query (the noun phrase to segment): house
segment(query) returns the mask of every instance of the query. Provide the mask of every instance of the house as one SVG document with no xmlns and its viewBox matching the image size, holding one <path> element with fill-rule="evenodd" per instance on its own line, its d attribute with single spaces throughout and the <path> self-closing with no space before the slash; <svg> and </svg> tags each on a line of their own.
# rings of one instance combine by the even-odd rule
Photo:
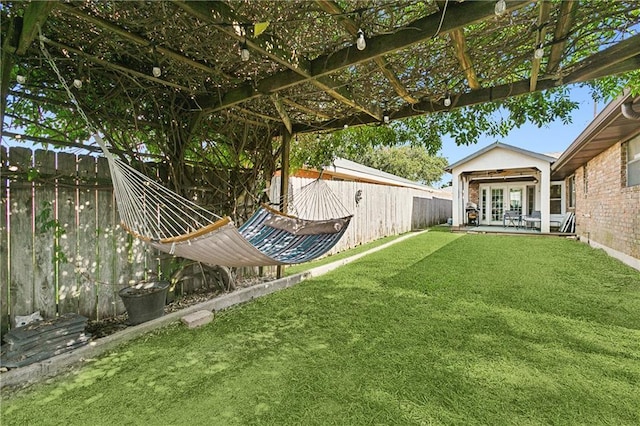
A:
<svg viewBox="0 0 640 426">
<path fill-rule="evenodd" d="M 605 107 L 554 163 L 551 168 L 552 181 L 563 181 L 563 191 L 567 194 L 563 200 L 567 211 L 575 213 L 576 223 L 576 233 L 581 240 L 606 251 L 613 256 L 640 271 L 640 96 L 632 97 L 628 92 Z"/>
<path fill-rule="evenodd" d="M 536 211 L 540 211 L 540 225 L 542 232 L 549 232 L 551 223 L 561 221 L 564 211 L 558 199 L 562 194 L 562 182 L 551 182 L 551 165 L 557 158 L 547 155 L 540 154 L 503 143 L 496 142 L 447 167 L 446 171 L 452 174 L 453 205 L 452 224 L 455 229 L 471 224 L 503 226 L 505 222 L 505 212 L 514 211 L 522 215 L 531 215 Z"/>
<path fill-rule="evenodd" d="M 453 198 L 453 227 L 458 229 L 471 225 L 523 225 L 521 221 L 510 224 L 508 212 L 517 214 L 519 219 L 539 211 L 539 222 L 535 223 L 543 234 L 558 229 L 567 217 L 573 217 L 575 233 L 582 241 L 604 249 L 611 255 L 640 270 L 640 111 L 640 97 L 626 93 L 607 105 L 568 148 L 558 157 L 533 152 L 497 142 L 447 167 L 452 176 Z"/>
</svg>

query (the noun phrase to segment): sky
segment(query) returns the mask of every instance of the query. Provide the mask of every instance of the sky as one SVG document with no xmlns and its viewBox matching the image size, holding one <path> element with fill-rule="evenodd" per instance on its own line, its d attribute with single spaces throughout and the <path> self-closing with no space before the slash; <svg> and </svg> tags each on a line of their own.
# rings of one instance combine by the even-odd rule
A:
<svg viewBox="0 0 640 426">
<path fill-rule="evenodd" d="M 560 119 L 540 128 L 532 124 L 526 124 L 520 128 L 512 130 L 506 138 L 494 137 L 482 137 L 476 145 L 459 146 L 448 136 L 443 137 L 443 146 L 439 154 L 445 157 L 452 164 L 497 141 L 531 151 L 543 154 L 556 153 L 561 153 L 575 140 L 594 118 L 594 108 L 599 113 L 605 105 L 601 103 L 595 106 L 589 88 L 573 86 L 570 90 L 570 99 L 579 103 L 579 107 L 572 114 L 572 123 L 564 124 Z M 440 182 L 448 182 L 451 178 L 451 174 L 446 174 Z"/>
</svg>

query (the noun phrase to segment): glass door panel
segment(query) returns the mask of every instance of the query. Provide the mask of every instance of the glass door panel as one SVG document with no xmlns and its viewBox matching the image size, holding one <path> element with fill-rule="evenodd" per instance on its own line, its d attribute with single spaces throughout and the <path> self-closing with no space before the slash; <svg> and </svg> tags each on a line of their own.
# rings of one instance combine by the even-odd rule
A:
<svg viewBox="0 0 640 426">
<path fill-rule="evenodd" d="M 518 188 L 517 190 L 513 188 L 509 190 L 509 210 L 516 211 L 520 216 L 522 213 L 522 189 Z"/>
<path fill-rule="evenodd" d="M 491 221 L 498 222 L 502 223 L 504 210 L 503 209 L 504 196 L 504 192 L 502 188 L 498 189 L 491 188 Z"/>
<path fill-rule="evenodd" d="M 482 189 L 482 193 L 480 209 L 481 213 L 481 220 L 483 223 L 486 222 L 487 218 L 487 189 L 485 188 L 486 189 Z"/>
</svg>

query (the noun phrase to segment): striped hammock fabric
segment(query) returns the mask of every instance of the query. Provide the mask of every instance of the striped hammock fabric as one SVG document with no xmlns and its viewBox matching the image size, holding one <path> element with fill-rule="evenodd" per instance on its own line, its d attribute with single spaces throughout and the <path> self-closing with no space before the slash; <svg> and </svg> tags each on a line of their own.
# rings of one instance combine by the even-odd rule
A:
<svg viewBox="0 0 640 426">
<path fill-rule="evenodd" d="M 269 220 L 281 214 L 262 206 L 250 219 L 239 228 L 235 227 L 231 221 L 225 218 L 213 224 L 210 230 L 203 234 L 186 240 L 170 242 L 146 241 L 153 247 L 167 253 L 205 263 L 233 267 L 264 265 L 281 265 L 301 263 L 320 257 L 332 248 L 340 239 L 346 230 L 351 218 L 347 217 L 335 220 L 341 226 L 338 232 L 296 235 L 286 230 L 274 228 L 268 225 Z"/>
</svg>

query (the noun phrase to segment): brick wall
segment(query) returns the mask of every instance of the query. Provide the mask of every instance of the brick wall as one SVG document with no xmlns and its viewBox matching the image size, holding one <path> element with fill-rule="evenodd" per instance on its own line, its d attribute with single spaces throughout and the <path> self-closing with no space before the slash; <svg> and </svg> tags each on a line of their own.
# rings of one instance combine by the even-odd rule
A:
<svg viewBox="0 0 640 426">
<path fill-rule="evenodd" d="M 469 185 L 469 201 L 474 203 L 479 206 L 479 183 L 477 182 L 471 182 Z"/>
<path fill-rule="evenodd" d="M 618 143 L 613 146 L 587 163 L 586 167 L 582 167 L 575 172 L 576 194 L 576 232 L 581 238 L 590 240 L 640 260 L 640 185 L 626 187 L 626 146 L 622 143 Z"/>
</svg>

